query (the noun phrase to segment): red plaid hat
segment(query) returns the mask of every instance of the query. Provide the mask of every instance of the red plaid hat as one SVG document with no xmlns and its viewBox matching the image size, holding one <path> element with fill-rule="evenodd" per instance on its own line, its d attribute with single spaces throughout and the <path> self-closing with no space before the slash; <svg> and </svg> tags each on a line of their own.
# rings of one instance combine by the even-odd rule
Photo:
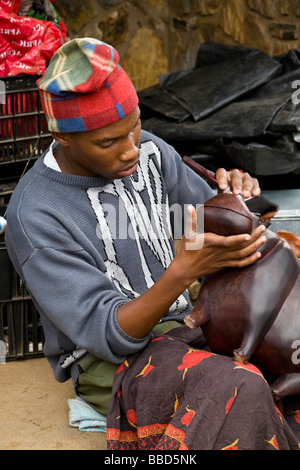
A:
<svg viewBox="0 0 300 470">
<path fill-rule="evenodd" d="M 82 132 L 101 128 L 121 119 L 133 111 L 138 106 L 138 98 L 132 82 L 119 64 L 119 54 L 114 48 L 103 42 L 90 38 L 78 38 L 70 41 L 62 46 L 53 56 L 42 78 L 37 81 L 43 109 L 47 119 L 49 132 Z"/>
</svg>

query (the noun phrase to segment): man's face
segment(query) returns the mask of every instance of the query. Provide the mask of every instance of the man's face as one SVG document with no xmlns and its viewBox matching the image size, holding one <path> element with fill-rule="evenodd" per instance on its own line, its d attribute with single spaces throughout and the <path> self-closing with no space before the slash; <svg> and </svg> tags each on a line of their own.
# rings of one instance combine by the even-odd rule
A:
<svg viewBox="0 0 300 470">
<path fill-rule="evenodd" d="M 55 157 L 63 172 L 73 174 L 84 176 L 97 176 L 101 175 L 110 179 L 119 179 L 130 175 L 136 171 L 139 157 L 139 148 L 141 127 L 139 106 L 124 118 L 103 128 L 87 132 L 62 134 L 53 134 L 60 145 L 55 153 Z"/>
</svg>

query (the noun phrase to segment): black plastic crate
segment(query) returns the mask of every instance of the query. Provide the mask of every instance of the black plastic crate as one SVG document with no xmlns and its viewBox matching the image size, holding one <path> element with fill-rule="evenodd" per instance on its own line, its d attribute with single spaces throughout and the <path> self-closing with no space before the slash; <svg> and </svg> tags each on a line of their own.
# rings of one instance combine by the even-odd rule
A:
<svg viewBox="0 0 300 470">
<path fill-rule="evenodd" d="M 10 300 L 12 297 L 12 264 L 9 257 L 4 243 L 0 243 L 0 264 L 1 268 L 0 281 L 0 302 L 4 300 Z"/>
<path fill-rule="evenodd" d="M 20 359 L 26 359 L 39 357 L 43 357 L 43 352 L 44 336 L 39 314 L 34 305 L 26 287 L 18 275 L 13 266 L 8 255 L 3 236 L 0 236 L 0 264 L 1 268 L 0 281 L 0 363 Z"/>
<path fill-rule="evenodd" d="M 8 255 L 6 247 L 4 242 L 0 240 L 0 264 L 1 268 L 0 281 L 0 302 L 12 300 L 17 299 L 21 299 L 29 297 L 26 287 L 18 275 L 14 268 Z"/>
<path fill-rule="evenodd" d="M 0 358 L 1 362 L 7 362 L 20 359 L 30 359 L 39 357 L 43 357 L 43 350 L 44 338 L 43 329 L 40 320 L 39 314 L 35 308 L 30 298 L 24 298 L 4 302 L 0 302 L 0 343 Z"/>
<path fill-rule="evenodd" d="M 14 164 L 25 161 L 32 155 L 33 160 L 38 158 L 48 147 L 52 140 L 52 137 L 48 130 L 45 116 L 41 106 L 36 80 L 40 77 L 36 75 L 20 75 L 11 77 L 0 77 L 5 87 L 5 96 L 4 103 L 0 104 L 0 169 L 1 177 L 5 177 L 5 173 L 11 171 L 10 167 Z M 17 172 L 20 174 L 23 167 L 21 165 Z M 14 165 L 14 169 L 18 168 Z"/>
</svg>

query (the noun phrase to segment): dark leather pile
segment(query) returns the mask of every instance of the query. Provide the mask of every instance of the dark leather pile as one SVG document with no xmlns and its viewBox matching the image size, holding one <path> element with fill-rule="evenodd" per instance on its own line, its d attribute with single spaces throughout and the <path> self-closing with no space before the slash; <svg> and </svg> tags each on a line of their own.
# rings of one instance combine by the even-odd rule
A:
<svg viewBox="0 0 300 470">
<path fill-rule="evenodd" d="M 300 174 L 300 110 L 300 51 L 294 49 L 276 57 L 271 57 L 259 50 L 204 42 L 199 48 L 194 68 L 159 76 L 159 84 L 139 92 L 143 128 L 161 137 L 176 148 L 181 155 L 187 154 L 201 161 L 202 157 L 208 161 L 211 168 L 216 170 L 219 166 L 238 167 L 258 176 Z"/>
</svg>

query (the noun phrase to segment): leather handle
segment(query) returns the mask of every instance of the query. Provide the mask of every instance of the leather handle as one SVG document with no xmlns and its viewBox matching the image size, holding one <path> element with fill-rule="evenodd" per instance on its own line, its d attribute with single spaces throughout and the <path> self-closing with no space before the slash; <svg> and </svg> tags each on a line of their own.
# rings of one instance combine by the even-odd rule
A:
<svg viewBox="0 0 300 470">
<path fill-rule="evenodd" d="M 215 177 L 215 173 L 209 170 L 208 170 L 193 160 L 189 157 L 183 155 L 182 160 L 183 162 L 192 169 L 198 174 L 206 179 L 208 183 L 212 184 L 214 187 L 218 188 L 218 183 Z"/>
</svg>

